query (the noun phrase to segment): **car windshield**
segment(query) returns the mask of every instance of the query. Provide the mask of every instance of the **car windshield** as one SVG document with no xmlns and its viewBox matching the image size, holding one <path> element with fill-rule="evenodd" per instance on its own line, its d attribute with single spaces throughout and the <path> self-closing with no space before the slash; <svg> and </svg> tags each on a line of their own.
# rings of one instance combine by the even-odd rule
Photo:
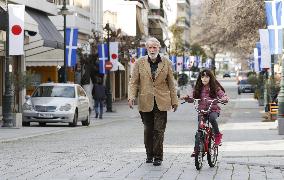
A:
<svg viewBox="0 0 284 180">
<path fill-rule="evenodd" d="M 39 86 L 35 91 L 32 96 L 33 97 L 59 97 L 70 98 L 74 98 L 75 96 L 75 91 L 74 87 L 70 86 Z"/>
<path fill-rule="evenodd" d="M 249 84 L 247 80 L 242 80 L 241 79 L 240 84 Z"/>
</svg>

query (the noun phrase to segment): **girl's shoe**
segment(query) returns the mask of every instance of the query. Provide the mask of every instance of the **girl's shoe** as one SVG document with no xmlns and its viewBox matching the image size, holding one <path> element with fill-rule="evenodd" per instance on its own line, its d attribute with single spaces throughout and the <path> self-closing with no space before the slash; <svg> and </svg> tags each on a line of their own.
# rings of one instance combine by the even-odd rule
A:
<svg viewBox="0 0 284 180">
<path fill-rule="evenodd" d="M 219 133 L 215 135 L 215 145 L 219 145 L 218 146 L 220 145 L 222 140 L 222 135 L 224 134 Z"/>
</svg>

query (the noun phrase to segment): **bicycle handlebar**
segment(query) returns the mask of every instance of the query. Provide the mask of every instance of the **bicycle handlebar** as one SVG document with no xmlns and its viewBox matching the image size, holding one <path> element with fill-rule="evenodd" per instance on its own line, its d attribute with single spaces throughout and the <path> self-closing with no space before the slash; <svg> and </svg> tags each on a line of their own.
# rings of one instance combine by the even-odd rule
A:
<svg viewBox="0 0 284 180">
<path fill-rule="evenodd" d="M 226 103 L 221 100 L 222 99 L 216 98 L 212 100 L 206 99 L 207 98 L 203 99 L 209 102 L 211 102 L 207 110 L 200 110 L 198 109 L 199 101 L 201 101 L 201 99 L 199 99 L 191 98 L 193 99 L 193 103 L 197 112 L 200 113 L 205 113 L 205 114 L 211 111 L 211 108 L 214 102 L 217 101 L 217 103 L 220 103 L 225 105 Z M 188 101 L 185 101 L 180 104 L 183 104 L 187 102 Z"/>
</svg>

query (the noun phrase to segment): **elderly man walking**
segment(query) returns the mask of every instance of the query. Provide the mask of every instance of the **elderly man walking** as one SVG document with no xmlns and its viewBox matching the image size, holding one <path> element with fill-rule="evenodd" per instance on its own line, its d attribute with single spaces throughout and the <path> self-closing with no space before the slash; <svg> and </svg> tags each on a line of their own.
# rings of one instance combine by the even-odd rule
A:
<svg viewBox="0 0 284 180">
<path fill-rule="evenodd" d="M 138 107 L 144 126 L 144 142 L 147 156 L 146 163 L 153 163 L 154 166 L 160 166 L 163 160 L 163 149 L 164 133 L 166 128 L 167 118 L 167 111 L 172 109 L 176 111 L 178 104 L 178 100 L 175 86 L 171 61 L 167 58 L 159 54 L 160 42 L 155 38 L 149 38 L 146 43 L 146 47 L 148 52 L 148 55 L 142 57 L 135 63 L 130 80 L 128 89 L 128 104 L 130 108 L 133 108 L 135 98 L 138 94 L 139 101 L 138 102 Z"/>
</svg>

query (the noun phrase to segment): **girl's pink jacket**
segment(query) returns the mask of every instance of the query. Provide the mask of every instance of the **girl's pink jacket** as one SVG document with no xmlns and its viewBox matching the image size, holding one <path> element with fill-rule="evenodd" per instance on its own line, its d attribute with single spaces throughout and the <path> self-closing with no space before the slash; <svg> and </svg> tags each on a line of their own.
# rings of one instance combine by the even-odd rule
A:
<svg viewBox="0 0 284 180">
<path fill-rule="evenodd" d="M 209 88 L 207 89 L 204 87 L 203 86 L 201 93 L 201 99 L 200 97 L 201 101 L 199 103 L 198 109 L 201 110 L 207 110 L 211 102 L 212 101 L 207 101 L 209 100 L 213 100 L 214 98 L 209 97 L 210 90 Z M 226 99 L 226 103 L 228 102 L 228 98 L 226 94 L 220 89 L 222 88 L 218 88 L 217 92 L 217 96 L 219 99 L 224 98 Z M 216 112 L 220 113 L 221 108 L 218 106 L 217 102 L 214 102 L 212 106 L 211 107 L 211 112 Z"/>
</svg>

